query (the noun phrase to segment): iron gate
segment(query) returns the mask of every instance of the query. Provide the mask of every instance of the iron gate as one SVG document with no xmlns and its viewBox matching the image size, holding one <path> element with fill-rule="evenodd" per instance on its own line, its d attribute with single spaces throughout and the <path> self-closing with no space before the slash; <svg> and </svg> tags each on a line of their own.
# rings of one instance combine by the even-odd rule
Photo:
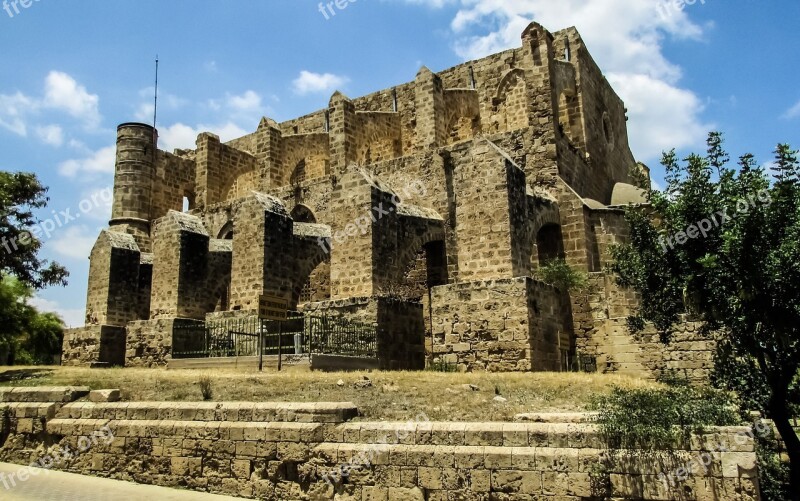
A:
<svg viewBox="0 0 800 501">
<path fill-rule="evenodd" d="M 308 353 L 371 358 L 377 358 L 377 331 L 374 325 L 352 321 L 338 317 L 305 315 L 292 311 L 286 319 L 280 321 L 262 320 L 256 317 L 231 318 L 206 321 L 176 321 L 173 327 L 173 359 L 258 356 L 259 336 L 262 336 L 263 355 L 294 354 Z"/>
</svg>

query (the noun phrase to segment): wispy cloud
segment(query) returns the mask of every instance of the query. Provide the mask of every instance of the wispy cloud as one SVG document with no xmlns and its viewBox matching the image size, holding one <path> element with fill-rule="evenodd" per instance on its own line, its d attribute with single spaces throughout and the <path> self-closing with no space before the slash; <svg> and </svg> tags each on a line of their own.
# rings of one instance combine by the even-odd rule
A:
<svg viewBox="0 0 800 501">
<path fill-rule="evenodd" d="M 63 162 L 59 165 L 58 170 L 61 175 L 66 177 L 75 178 L 80 174 L 84 179 L 91 179 L 103 174 L 110 174 L 114 172 L 116 153 L 116 146 L 112 145 L 100 149 L 96 151 L 91 152 L 83 158 L 77 159 L 71 159 Z"/>
<path fill-rule="evenodd" d="M 40 126 L 36 128 L 37 137 L 44 143 L 56 147 L 60 147 L 64 142 L 64 136 L 63 129 L 58 125 L 48 125 L 46 126 Z"/>
<path fill-rule="evenodd" d="M 782 118 L 787 119 L 794 119 L 800 117 L 800 101 L 797 102 L 797 103 L 785 112 L 782 116 Z"/>
<path fill-rule="evenodd" d="M 44 79 L 44 93 L 39 97 L 29 96 L 19 91 L 9 94 L 0 94 L 0 127 L 22 137 L 27 137 L 29 128 L 33 127 L 36 132 L 36 137 L 46 144 L 60 146 L 64 141 L 63 131 L 60 126 L 36 124 L 42 114 L 49 112 L 63 113 L 78 121 L 88 130 L 94 130 L 100 125 L 102 118 L 99 109 L 99 96 L 88 92 L 85 86 L 81 85 L 71 76 L 63 72 L 53 70 Z"/>
<path fill-rule="evenodd" d="M 332 92 L 349 82 L 349 78 L 329 73 L 321 74 L 303 70 L 297 78 L 292 83 L 292 88 L 295 93 L 299 95 Z"/>
</svg>

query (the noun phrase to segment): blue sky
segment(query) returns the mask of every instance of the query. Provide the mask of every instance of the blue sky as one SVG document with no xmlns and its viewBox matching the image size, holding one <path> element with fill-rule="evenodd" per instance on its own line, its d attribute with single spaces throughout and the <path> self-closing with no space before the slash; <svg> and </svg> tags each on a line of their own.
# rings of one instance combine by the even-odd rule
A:
<svg viewBox="0 0 800 501">
<path fill-rule="evenodd" d="M 629 109 L 629 132 L 635 156 L 652 167 L 656 183 L 663 177 L 657 162 L 663 149 L 677 147 L 682 153 L 701 149 L 708 130 L 724 130 L 733 157 L 749 151 L 766 163 L 778 141 L 800 146 L 800 92 L 798 68 L 800 1 L 697 0 L 680 8 L 655 0 L 352 0 L 322 14 L 318 0 L 260 0 L 220 1 L 192 0 L 82 1 L 32 0 L 28 8 L 8 0 L 8 11 L 0 9 L 0 169 L 35 171 L 50 188 L 51 205 L 42 218 L 67 210 L 82 216 L 57 228 L 45 242 L 44 256 L 59 261 L 71 270 L 70 286 L 41 291 L 35 304 L 60 313 L 70 325 L 82 325 L 88 267 L 88 254 L 100 228 L 106 225 L 110 212 L 103 190 L 111 188 L 116 124 L 152 119 L 153 67 L 156 53 L 161 58 L 159 125 L 162 148 L 191 147 L 198 131 L 211 130 L 228 140 L 255 129 L 262 114 L 281 121 L 323 108 L 336 88 L 353 97 L 412 80 L 421 64 L 437 71 L 520 43 L 519 35 L 530 20 L 536 20 L 552 31 L 575 25 L 597 61 Z"/>
</svg>

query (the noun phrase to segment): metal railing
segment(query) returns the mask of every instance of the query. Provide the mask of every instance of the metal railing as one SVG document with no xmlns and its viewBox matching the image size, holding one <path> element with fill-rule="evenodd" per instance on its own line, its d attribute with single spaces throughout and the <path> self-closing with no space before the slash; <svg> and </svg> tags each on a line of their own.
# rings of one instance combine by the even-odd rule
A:
<svg viewBox="0 0 800 501">
<path fill-rule="evenodd" d="M 374 325 L 356 322 L 336 317 L 303 315 L 292 311 L 286 320 L 276 321 L 264 320 L 254 317 L 219 319 L 208 321 L 188 321 L 176 322 L 173 327 L 173 359 L 259 356 L 259 335 L 261 335 L 262 354 L 267 355 L 311 353 L 373 358 L 377 357 L 377 331 Z"/>
</svg>

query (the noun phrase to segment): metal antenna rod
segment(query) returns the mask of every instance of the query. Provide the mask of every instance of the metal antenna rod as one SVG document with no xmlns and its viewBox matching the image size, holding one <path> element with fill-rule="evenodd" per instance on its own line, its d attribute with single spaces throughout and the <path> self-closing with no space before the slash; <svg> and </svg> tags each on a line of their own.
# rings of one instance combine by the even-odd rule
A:
<svg viewBox="0 0 800 501">
<path fill-rule="evenodd" d="M 154 105 L 154 109 L 153 128 L 156 129 L 157 116 L 158 94 L 158 79 L 159 59 L 157 54 L 155 63 L 156 67 L 155 76 L 155 90 Z"/>
</svg>

